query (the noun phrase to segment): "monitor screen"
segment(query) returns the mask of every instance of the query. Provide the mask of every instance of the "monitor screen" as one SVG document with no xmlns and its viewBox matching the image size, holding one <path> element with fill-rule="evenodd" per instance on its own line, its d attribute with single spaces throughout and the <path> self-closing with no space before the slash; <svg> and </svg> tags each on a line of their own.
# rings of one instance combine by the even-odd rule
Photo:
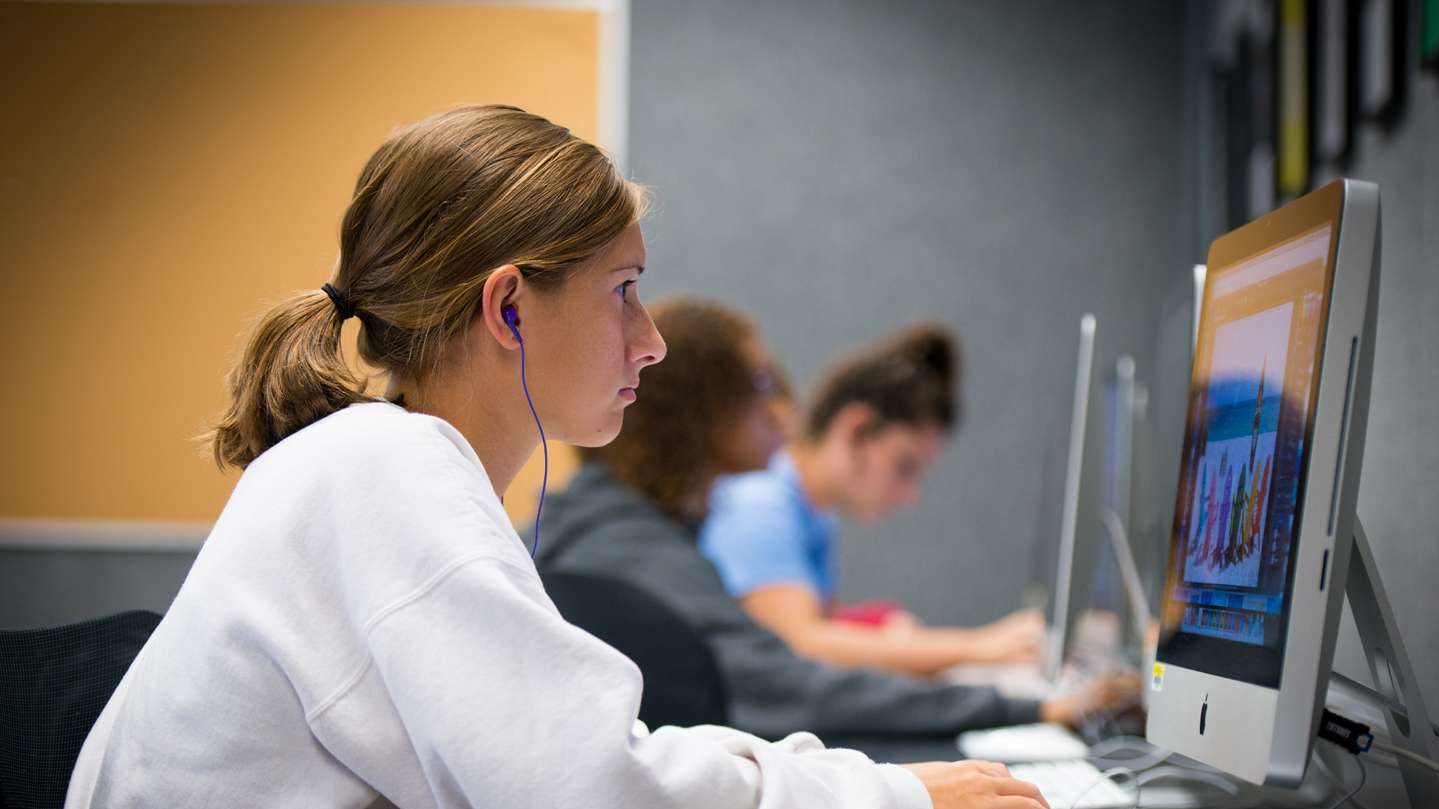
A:
<svg viewBox="0 0 1439 809">
<path fill-rule="evenodd" d="M 1211 262 L 1196 350 L 1166 581 L 1159 659 L 1189 668 L 1269 687 L 1278 687 L 1298 529 L 1332 273 L 1332 241 L 1338 223 L 1329 222 L 1217 265 Z"/>
</svg>

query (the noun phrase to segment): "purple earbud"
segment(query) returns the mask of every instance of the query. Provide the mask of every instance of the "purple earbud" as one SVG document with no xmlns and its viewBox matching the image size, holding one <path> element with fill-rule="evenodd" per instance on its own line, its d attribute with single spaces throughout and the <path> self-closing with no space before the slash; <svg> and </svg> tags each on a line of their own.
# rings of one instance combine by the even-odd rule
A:
<svg viewBox="0 0 1439 809">
<path fill-rule="evenodd" d="M 507 305 L 502 308 L 502 315 L 506 323 L 509 327 L 516 340 L 522 342 L 522 338 L 519 333 L 518 329 L 519 319 L 517 309 L 512 305 Z"/>
</svg>

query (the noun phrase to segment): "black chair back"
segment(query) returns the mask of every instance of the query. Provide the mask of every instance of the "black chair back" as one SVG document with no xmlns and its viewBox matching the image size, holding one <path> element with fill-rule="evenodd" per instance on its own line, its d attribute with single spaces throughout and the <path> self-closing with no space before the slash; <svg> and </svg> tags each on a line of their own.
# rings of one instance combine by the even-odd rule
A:
<svg viewBox="0 0 1439 809">
<path fill-rule="evenodd" d="M 565 619 L 609 644 L 636 663 L 645 679 L 639 718 L 652 728 L 668 725 L 728 724 L 727 692 L 715 656 L 703 637 L 664 603 L 644 591 L 622 581 L 588 574 L 553 571 L 541 574 L 545 588 Z"/>
<path fill-rule="evenodd" d="M 45 629 L 0 631 L 0 809 L 58 809 L 63 806 L 68 784 L 83 743 L 118 684 L 162 617 L 152 612 L 132 611 L 71 625 Z"/>
</svg>

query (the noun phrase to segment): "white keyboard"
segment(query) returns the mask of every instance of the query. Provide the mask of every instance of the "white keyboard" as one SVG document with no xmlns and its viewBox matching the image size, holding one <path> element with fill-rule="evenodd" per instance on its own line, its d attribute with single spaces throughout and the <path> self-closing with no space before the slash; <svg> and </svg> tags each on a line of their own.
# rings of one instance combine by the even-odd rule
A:
<svg viewBox="0 0 1439 809">
<path fill-rule="evenodd" d="M 1122 809 L 1136 806 L 1135 794 L 1118 786 L 1087 761 L 1080 760 L 1017 764 L 1009 768 L 1013 778 L 1035 784 L 1053 809 Z"/>
<path fill-rule="evenodd" d="M 1088 746 L 1073 733 L 1052 724 L 1038 723 L 974 731 L 958 734 L 957 743 L 961 753 L 967 758 L 1009 763 L 1019 763 L 1081 759 L 1088 755 Z"/>
</svg>

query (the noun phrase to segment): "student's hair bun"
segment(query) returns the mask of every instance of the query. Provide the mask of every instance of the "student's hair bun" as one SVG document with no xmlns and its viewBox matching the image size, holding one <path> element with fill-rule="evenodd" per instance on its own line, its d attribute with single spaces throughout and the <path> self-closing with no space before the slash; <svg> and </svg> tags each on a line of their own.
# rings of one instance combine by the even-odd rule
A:
<svg viewBox="0 0 1439 809">
<path fill-rule="evenodd" d="M 913 366 L 916 371 L 946 382 L 953 380 L 957 373 L 957 344 L 951 333 L 941 325 L 928 323 L 912 327 L 895 336 L 892 356 Z"/>
<path fill-rule="evenodd" d="M 962 367 L 962 357 L 958 339 L 950 329 L 939 323 L 927 322 L 912 325 L 838 362 L 825 374 L 817 387 L 808 412 L 807 431 L 811 438 L 818 438 L 827 430 L 836 415 L 849 404 L 864 404 L 875 413 L 874 431 L 893 424 L 916 426 L 932 425 L 947 431 L 955 428 L 962 417 L 958 392 Z"/>
</svg>

